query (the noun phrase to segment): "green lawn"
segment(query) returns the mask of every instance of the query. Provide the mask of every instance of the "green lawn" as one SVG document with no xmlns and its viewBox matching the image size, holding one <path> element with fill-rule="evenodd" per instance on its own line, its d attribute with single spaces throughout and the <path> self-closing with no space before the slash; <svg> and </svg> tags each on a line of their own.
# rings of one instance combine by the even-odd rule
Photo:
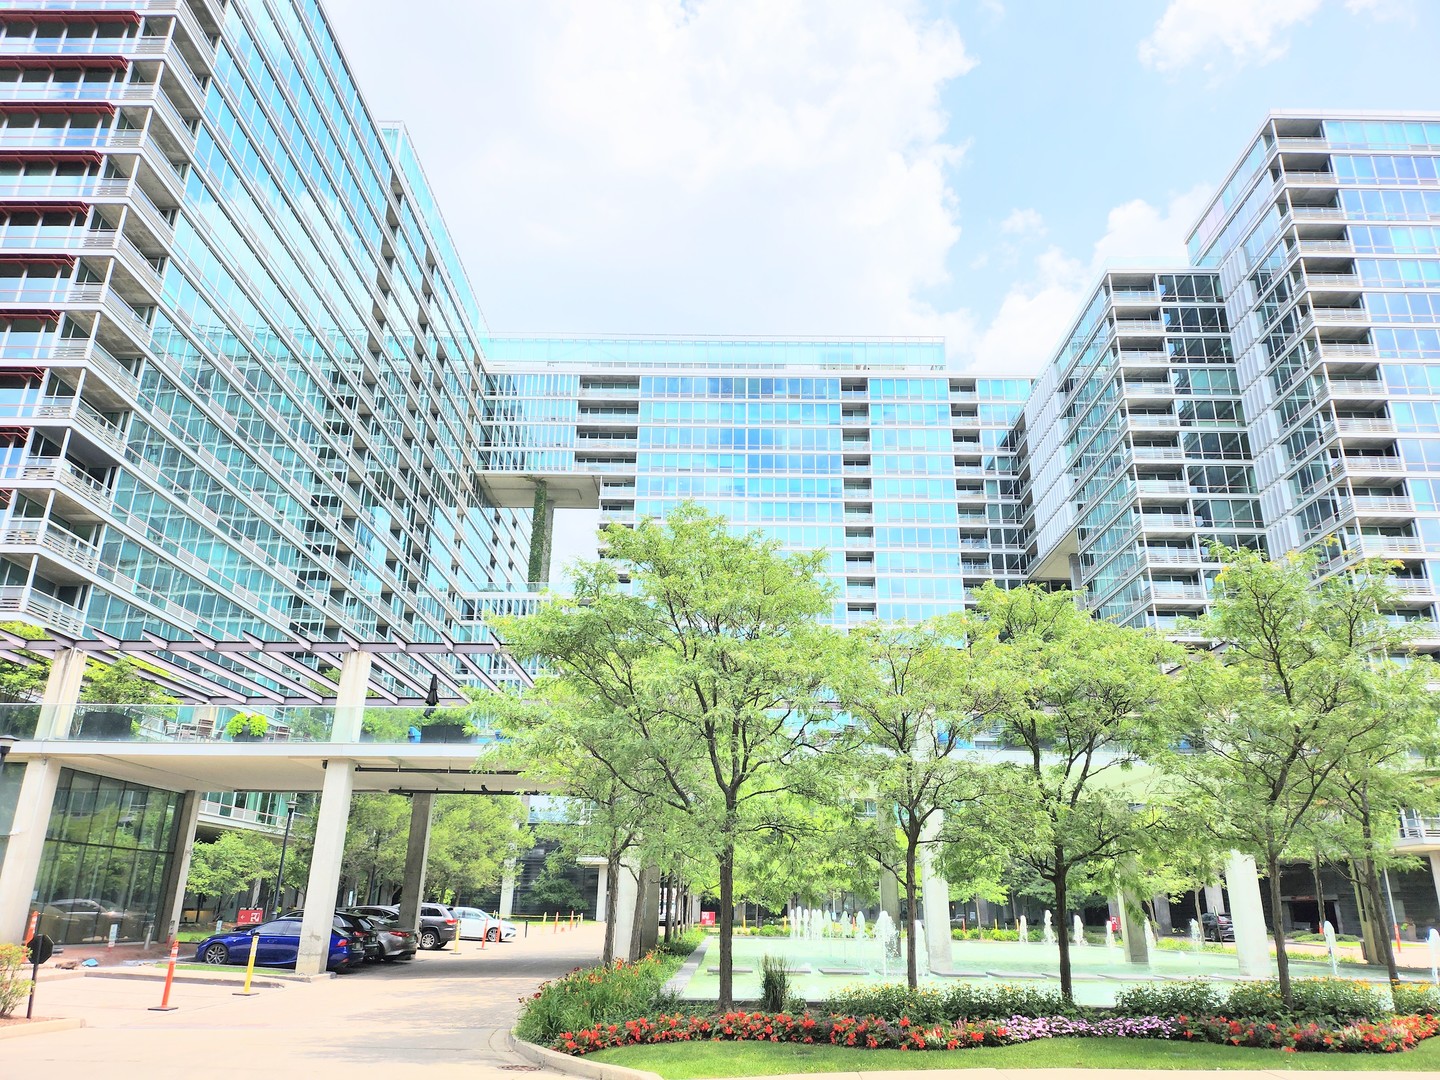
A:
<svg viewBox="0 0 1440 1080">
<path fill-rule="evenodd" d="M 1216 1044 L 1142 1040 L 1058 1038 L 1011 1046 L 952 1051 L 863 1050 L 828 1046 L 734 1042 L 703 1042 L 611 1049 L 587 1056 L 591 1059 L 654 1072 L 669 1080 L 817 1072 L 847 1072 L 904 1069 L 1003 1068 L 1059 1069 L 1064 1068 L 1238 1070 L 1280 1069 L 1350 1071 L 1373 1070 L 1427 1072 L 1440 1075 L 1440 1039 L 1429 1039 L 1410 1052 L 1391 1054 L 1289 1053 L 1277 1050 L 1225 1047 Z"/>
</svg>

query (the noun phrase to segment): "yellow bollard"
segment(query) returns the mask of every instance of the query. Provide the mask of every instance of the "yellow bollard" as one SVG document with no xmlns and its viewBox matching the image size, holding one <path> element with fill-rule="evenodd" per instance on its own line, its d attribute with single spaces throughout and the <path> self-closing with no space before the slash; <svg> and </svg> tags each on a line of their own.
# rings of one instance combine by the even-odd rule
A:
<svg viewBox="0 0 1440 1080">
<path fill-rule="evenodd" d="M 247 962 L 245 982 L 242 991 L 234 992 L 233 996 L 257 996 L 257 992 L 250 990 L 255 966 L 259 934 L 253 934 Z"/>
<path fill-rule="evenodd" d="M 558 909 L 555 913 L 555 917 L 554 922 L 552 929 L 552 933 L 559 933 L 559 922 Z"/>
<path fill-rule="evenodd" d="M 457 956 L 461 956 L 461 944 L 463 939 L 461 932 L 461 922 L 457 918 L 454 945 L 454 951 L 453 955 Z"/>
</svg>

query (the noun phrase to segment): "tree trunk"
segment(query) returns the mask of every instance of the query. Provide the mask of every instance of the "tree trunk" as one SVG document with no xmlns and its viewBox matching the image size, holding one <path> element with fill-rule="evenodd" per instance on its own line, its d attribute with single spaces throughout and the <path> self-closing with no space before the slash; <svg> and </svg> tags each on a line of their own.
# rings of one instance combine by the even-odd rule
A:
<svg viewBox="0 0 1440 1080">
<path fill-rule="evenodd" d="M 1066 918 L 1067 890 L 1067 872 L 1058 869 L 1051 881 L 1054 887 L 1056 908 L 1060 922 L 1059 931 L 1057 935 L 1059 951 L 1059 971 L 1062 995 L 1067 1002 L 1073 1003 L 1073 981 L 1070 951 L 1069 924 Z M 1056 867 L 1064 867 L 1063 852 L 1056 848 Z"/>
<path fill-rule="evenodd" d="M 719 909 L 718 913 L 719 959 L 719 983 L 717 1006 L 719 1012 L 724 1013 L 733 1010 L 733 938 L 735 905 L 734 896 L 734 842 L 727 830 L 719 855 Z"/>
<path fill-rule="evenodd" d="M 1317 907 L 1317 914 L 1316 933 L 1323 933 L 1323 926 L 1326 921 L 1320 858 L 1317 851 L 1312 864 L 1312 869 Z"/>
<path fill-rule="evenodd" d="M 672 929 L 674 918 L 674 908 L 672 895 L 673 881 L 672 875 L 667 874 L 662 877 L 661 888 L 661 903 L 665 913 L 665 923 L 663 933 L 663 941 L 668 945 L 672 939 Z"/>
<path fill-rule="evenodd" d="M 1394 931 L 1393 923 L 1388 917 L 1388 912 L 1374 858 L 1365 858 L 1360 865 L 1368 907 L 1378 916 L 1375 920 L 1376 934 L 1377 960 L 1386 967 L 1389 980 L 1393 983 L 1400 981 L 1394 945 L 1391 935 Z"/>
<path fill-rule="evenodd" d="M 637 877 L 637 885 L 636 902 L 633 916 L 628 960 L 637 961 L 643 956 L 642 941 L 646 910 L 646 896 L 649 886 L 650 868 L 643 865 Z"/>
<path fill-rule="evenodd" d="M 1198 886 L 1193 891 L 1193 895 L 1195 914 L 1195 921 L 1197 925 L 1202 928 L 1202 942 L 1204 937 L 1203 932 L 1202 888 Z"/>
<path fill-rule="evenodd" d="M 906 891 L 907 901 L 906 924 L 907 937 L 906 956 L 908 986 L 913 989 L 918 987 L 917 920 L 917 903 L 916 872 L 918 837 L 907 835 L 906 866 Z"/>
<path fill-rule="evenodd" d="M 1368 964 L 1377 965 L 1380 953 L 1377 941 L 1377 930 L 1376 913 L 1370 909 L 1370 900 L 1366 891 L 1362 886 L 1363 876 L 1359 866 L 1351 859 L 1349 879 L 1353 889 L 1360 922 L 1360 933 L 1362 940 L 1362 957 Z"/>
<path fill-rule="evenodd" d="M 615 927 L 618 908 L 618 887 L 621 868 L 621 861 L 619 855 L 612 855 L 606 865 L 606 906 L 603 916 L 606 924 L 602 957 L 602 964 L 609 965 L 614 959 Z"/>
<path fill-rule="evenodd" d="M 1286 952 L 1282 903 L 1282 891 L 1278 855 L 1268 855 L 1267 860 L 1267 873 L 1271 903 L 1272 937 L 1276 950 L 1276 960 L 1280 993 L 1287 1008 L 1292 1005 L 1292 991 L 1288 957 Z"/>
</svg>

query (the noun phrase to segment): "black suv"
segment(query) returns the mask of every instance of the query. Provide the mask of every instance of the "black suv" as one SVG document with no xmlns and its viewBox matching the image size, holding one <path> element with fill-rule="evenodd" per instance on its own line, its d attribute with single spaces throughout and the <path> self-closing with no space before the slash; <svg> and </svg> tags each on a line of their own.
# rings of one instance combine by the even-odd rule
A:
<svg viewBox="0 0 1440 1080">
<path fill-rule="evenodd" d="M 451 911 L 443 905 L 431 903 L 421 903 L 420 910 L 418 932 L 420 948 L 436 950 L 441 949 L 456 937 L 458 926 L 457 920 Z M 362 914 L 378 915 L 394 919 L 399 917 L 399 905 L 368 905 L 349 909 Z"/>
<path fill-rule="evenodd" d="M 1201 917 L 1203 939 L 1218 942 L 1235 940 L 1233 925 L 1228 914 L 1204 912 Z"/>
</svg>

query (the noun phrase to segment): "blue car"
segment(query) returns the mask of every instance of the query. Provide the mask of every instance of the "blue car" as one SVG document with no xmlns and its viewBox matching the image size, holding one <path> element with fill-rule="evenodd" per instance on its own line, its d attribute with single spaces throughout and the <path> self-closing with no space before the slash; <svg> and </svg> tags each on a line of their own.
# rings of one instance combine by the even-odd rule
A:
<svg viewBox="0 0 1440 1080">
<path fill-rule="evenodd" d="M 293 967 L 297 958 L 302 920 L 295 918 L 281 918 L 250 928 L 212 935 L 199 943 L 196 953 L 196 961 L 216 965 L 247 963 L 252 941 L 257 937 L 256 966 Z M 331 933 L 327 969 L 342 974 L 363 963 L 365 958 L 364 942 L 348 932 L 347 928 L 337 919 Z"/>
</svg>

